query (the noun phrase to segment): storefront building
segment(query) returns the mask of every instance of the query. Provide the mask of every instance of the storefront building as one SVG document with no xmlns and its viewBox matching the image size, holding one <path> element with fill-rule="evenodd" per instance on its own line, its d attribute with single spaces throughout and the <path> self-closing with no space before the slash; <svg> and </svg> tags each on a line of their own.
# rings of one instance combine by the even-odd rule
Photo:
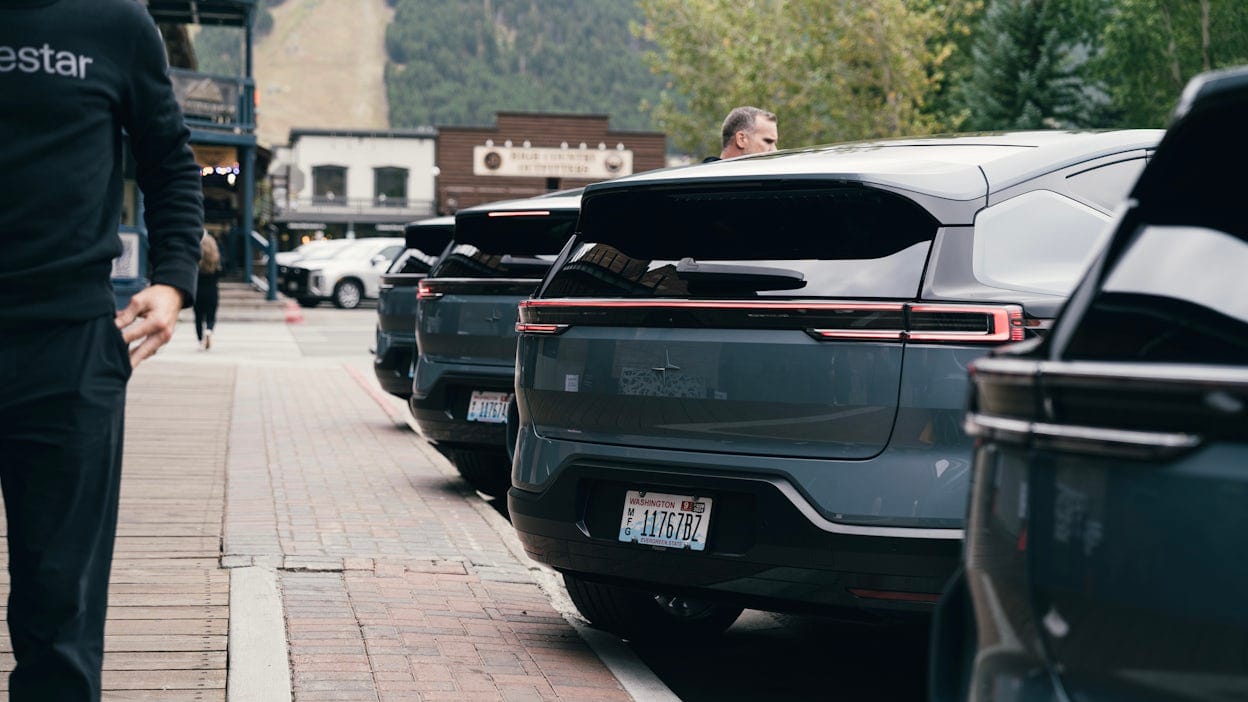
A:
<svg viewBox="0 0 1248 702">
<path fill-rule="evenodd" d="M 666 137 L 663 133 L 610 130 L 608 116 L 512 112 L 499 112 L 494 127 L 439 127 L 438 132 L 437 163 L 437 213 L 451 214 L 460 209 L 498 200 L 530 197 L 548 192 L 584 186 L 599 181 L 665 166 Z"/>
<path fill-rule="evenodd" d="M 314 238 L 360 238 L 374 236 L 401 236 L 405 223 L 434 216 L 435 155 L 438 135 L 432 128 L 395 130 L 306 129 L 291 129 L 288 145 L 277 148 L 270 174 L 278 249 L 286 251 Z"/>
</svg>

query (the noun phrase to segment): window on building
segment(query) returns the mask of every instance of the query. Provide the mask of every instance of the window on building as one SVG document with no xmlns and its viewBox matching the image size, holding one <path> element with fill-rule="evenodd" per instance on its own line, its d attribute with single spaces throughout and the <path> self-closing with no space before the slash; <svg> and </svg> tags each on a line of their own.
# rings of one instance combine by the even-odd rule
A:
<svg viewBox="0 0 1248 702">
<path fill-rule="evenodd" d="M 377 206 L 386 207 L 405 207 L 407 203 L 407 192 L 408 170 L 404 168 L 394 167 L 379 167 L 374 169 L 375 183 L 374 201 Z"/>
<path fill-rule="evenodd" d="M 313 183 L 313 201 L 317 204 L 347 204 L 346 181 L 346 167 L 333 165 L 324 165 L 312 167 Z"/>
</svg>

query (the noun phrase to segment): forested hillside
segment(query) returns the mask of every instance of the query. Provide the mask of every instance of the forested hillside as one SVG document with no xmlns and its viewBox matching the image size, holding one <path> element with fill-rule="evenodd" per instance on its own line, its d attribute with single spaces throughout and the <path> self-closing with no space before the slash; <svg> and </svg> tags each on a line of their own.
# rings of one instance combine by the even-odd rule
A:
<svg viewBox="0 0 1248 702">
<path fill-rule="evenodd" d="M 641 56 L 647 47 L 630 32 L 630 23 L 644 19 L 635 0 L 399 0 L 395 2 L 396 14 L 386 36 L 389 63 L 385 72 L 392 127 L 492 125 L 496 111 L 521 110 L 609 114 L 613 129 L 655 129 L 650 116 L 641 109 L 642 102 L 656 103 L 663 82 L 648 71 Z"/>
</svg>

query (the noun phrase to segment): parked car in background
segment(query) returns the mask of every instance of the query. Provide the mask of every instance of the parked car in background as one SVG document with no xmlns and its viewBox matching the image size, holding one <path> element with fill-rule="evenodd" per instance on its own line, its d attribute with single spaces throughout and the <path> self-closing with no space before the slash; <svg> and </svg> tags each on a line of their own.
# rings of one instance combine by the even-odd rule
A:
<svg viewBox="0 0 1248 702">
<path fill-rule="evenodd" d="M 385 237 L 349 240 L 343 245 L 320 246 L 302 257 L 299 261 L 279 271 L 282 292 L 307 307 L 313 307 L 323 301 L 331 301 L 337 308 L 348 309 L 358 307 L 361 300 L 378 298 L 381 274 L 405 248 L 404 239 Z"/>
<path fill-rule="evenodd" d="M 1248 182 L 1242 120 L 1248 109 L 1248 67 L 1196 77 L 1186 88 L 1167 134 L 1133 189 L 1108 242 L 1047 337 L 974 362 L 967 430 L 976 437 L 964 565 L 941 604 L 933 639 L 931 687 L 933 700 L 1024 702 L 1056 700 L 1248 700 L 1248 610 L 1241 601 L 1248 588 L 1248 314 Z"/>
<path fill-rule="evenodd" d="M 318 240 L 313 240 L 300 245 L 289 251 L 280 251 L 275 256 L 275 260 L 278 266 L 288 266 L 295 263 L 305 256 L 310 254 L 317 249 L 322 247 L 338 245 L 351 242 L 354 240 L 342 239 L 322 239 Z"/>
<path fill-rule="evenodd" d="M 878 141 L 789 151 L 622 177 L 586 188 L 575 237 L 520 313 L 516 381 L 518 422 L 508 512 L 530 556 L 562 572 L 574 605 L 594 625 L 634 638 L 713 633 L 728 627 L 745 606 L 768 610 L 818 610 L 874 620 L 901 620 L 929 615 L 960 554 L 971 446 L 961 427 L 968 362 L 997 346 L 1041 333 L 1103 242 L 1105 226 L 1161 135 L 1155 130 L 1094 133 L 1030 132 Z"/>
<path fill-rule="evenodd" d="M 419 286 L 416 329 L 418 356 L 410 401 L 411 410 L 424 436 L 445 454 L 468 481 L 487 493 L 503 494 L 510 482 L 510 462 L 506 446 L 508 413 L 512 399 L 515 371 L 517 304 L 532 294 L 558 252 L 570 237 L 577 218 L 580 190 L 554 196 L 494 203 L 461 210 L 455 217 L 454 241 Z"/>
<path fill-rule="evenodd" d="M 381 277 L 378 301 L 378 322 L 375 335 L 374 370 L 380 385 L 387 392 L 403 399 L 410 398 L 415 362 L 415 316 L 417 284 L 426 277 L 432 265 L 451 240 L 454 229 L 454 217 L 448 216 L 429 219 L 411 223 L 405 227 L 405 251 L 395 260 Z"/>
</svg>

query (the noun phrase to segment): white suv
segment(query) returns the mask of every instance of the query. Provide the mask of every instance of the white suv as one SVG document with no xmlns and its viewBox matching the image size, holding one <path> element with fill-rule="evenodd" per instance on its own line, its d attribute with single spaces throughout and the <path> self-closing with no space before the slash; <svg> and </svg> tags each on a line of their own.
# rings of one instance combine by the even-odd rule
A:
<svg viewBox="0 0 1248 702">
<path fill-rule="evenodd" d="M 405 249 L 404 238 L 368 238 L 345 243 L 339 246 L 318 247 L 293 265 L 284 267 L 281 279 L 282 292 L 297 299 L 304 307 L 313 307 L 325 300 L 332 301 L 338 308 L 349 309 L 357 307 L 363 299 L 374 299 L 378 298 L 380 277 L 394 259 Z"/>
</svg>

